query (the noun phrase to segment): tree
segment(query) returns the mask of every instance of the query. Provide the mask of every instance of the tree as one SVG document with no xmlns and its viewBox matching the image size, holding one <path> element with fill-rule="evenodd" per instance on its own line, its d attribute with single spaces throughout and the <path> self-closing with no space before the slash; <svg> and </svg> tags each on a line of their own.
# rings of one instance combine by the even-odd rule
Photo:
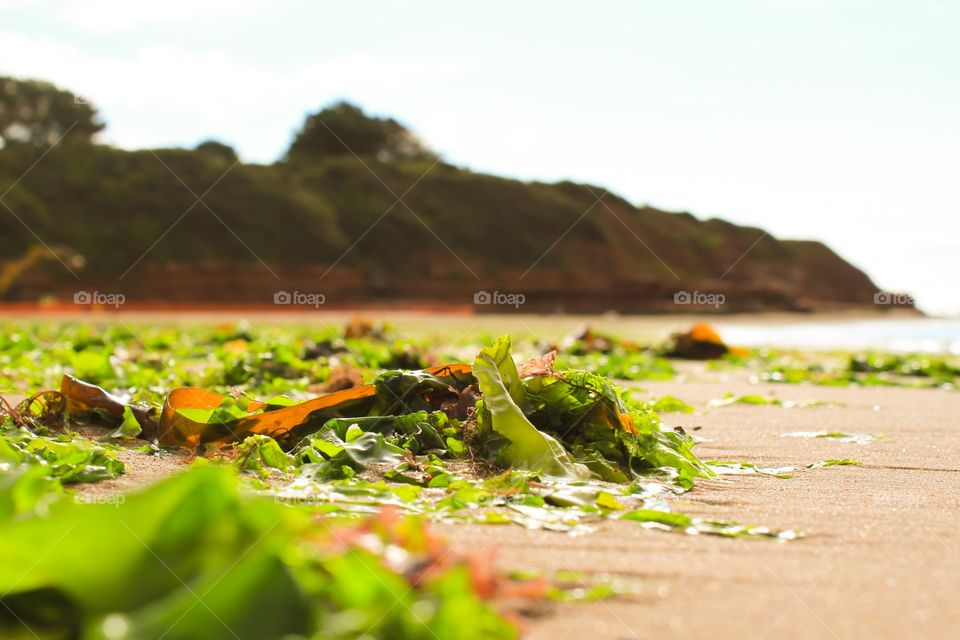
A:
<svg viewBox="0 0 960 640">
<path fill-rule="evenodd" d="M 424 146 L 412 132 L 394 119 L 369 116 L 358 107 L 343 100 L 307 117 L 302 128 L 296 135 L 287 153 L 287 159 L 292 160 L 356 154 L 360 156 L 372 156 L 382 161 L 433 159 L 437 156 Z"/>
<path fill-rule="evenodd" d="M 209 154 L 228 161 L 232 163 L 238 160 L 238 155 L 233 147 L 219 141 L 213 139 L 209 139 L 200 143 L 196 146 L 196 150 Z"/>
<path fill-rule="evenodd" d="M 21 80 L 0 75 L 0 138 L 3 146 L 16 143 L 43 146 L 52 144 L 62 137 L 78 141 L 90 142 L 95 134 L 102 130 L 105 126 L 100 120 L 95 108 L 83 98 L 46 82 L 31 80 Z"/>
</svg>

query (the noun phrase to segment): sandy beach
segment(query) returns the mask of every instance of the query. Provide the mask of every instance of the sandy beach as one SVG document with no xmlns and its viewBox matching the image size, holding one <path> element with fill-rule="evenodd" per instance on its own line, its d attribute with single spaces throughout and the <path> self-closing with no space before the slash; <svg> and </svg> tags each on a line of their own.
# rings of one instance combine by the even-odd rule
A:
<svg viewBox="0 0 960 640">
<path fill-rule="evenodd" d="M 636 383 L 646 396 L 674 395 L 697 408 L 694 414 L 663 414 L 667 424 L 682 426 L 701 440 L 696 450 L 703 459 L 747 461 L 766 467 L 799 467 L 790 480 L 755 474 L 703 481 L 675 502 L 676 509 L 692 515 L 803 532 L 801 539 L 783 542 L 755 539 L 727 539 L 651 530 L 630 522 L 602 522 L 593 533 L 577 536 L 505 525 L 441 525 L 437 529 L 460 550 L 489 552 L 503 571 L 526 570 L 548 576 L 568 570 L 620 585 L 623 595 L 594 603 L 550 604 L 525 621 L 525 637 L 554 640 L 590 637 L 618 639 L 677 638 L 705 639 L 746 638 L 953 638 L 960 623 L 956 597 L 960 586 L 960 392 L 934 389 L 837 387 L 752 383 L 749 370 L 714 371 L 702 363 L 677 363 L 680 374 L 674 381 Z M 499 332 L 512 323 L 520 334 L 561 335 L 582 321 L 575 318 L 449 317 L 424 325 L 421 317 L 393 317 L 401 332 L 449 336 Z M 117 479 L 82 488 L 89 493 L 128 491 L 184 468 L 185 455 L 150 457 L 126 453 L 127 473 Z M 597 325 L 622 335 L 661 337 L 676 327 L 689 325 L 691 318 L 595 319 Z M 786 401 L 831 403 L 805 408 L 774 405 L 708 406 L 726 393 L 766 395 Z M 827 439 L 782 437 L 795 431 L 838 431 L 886 436 L 866 445 Z M 808 463 L 845 457 L 863 464 L 805 470 Z M 758 321 L 755 316 L 730 321 Z"/>
<path fill-rule="evenodd" d="M 767 466 L 804 466 L 814 461 L 850 457 L 864 464 L 797 471 L 790 480 L 767 476 L 735 476 L 725 480 L 701 482 L 680 500 L 686 513 L 803 531 L 802 539 L 786 542 L 745 539 L 732 540 L 646 530 L 629 523 L 608 523 L 595 533 L 576 538 L 512 527 L 445 526 L 442 531 L 462 549 L 490 549 L 503 568 L 536 570 L 547 574 L 564 569 L 621 578 L 636 594 L 590 604 L 558 605 L 555 614 L 531 622 L 530 637 L 554 640 L 589 637 L 628 639 L 669 638 L 954 638 L 960 621 L 956 600 L 960 578 L 960 394 L 936 390 L 836 388 L 748 383 L 731 376 L 706 382 L 643 383 L 642 387 L 655 394 L 672 393 L 701 408 L 696 415 L 668 414 L 668 422 L 699 428 L 699 454 L 709 459 L 750 461 Z M 722 397 L 725 392 L 775 395 L 786 401 L 830 400 L 844 406 L 805 408 L 736 405 L 702 409 L 709 400 Z M 883 434 L 887 438 L 862 445 L 832 440 L 780 437 L 784 433 L 803 430 Z"/>
<path fill-rule="evenodd" d="M 951 391 L 892 388 L 841 388 L 747 383 L 744 372 L 716 374 L 697 364 L 686 367 L 687 382 L 650 382 L 639 385 L 653 396 L 673 394 L 699 408 L 695 414 L 664 414 L 668 424 L 683 426 L 703 440 L 696 449 L 704 459 L 749 461 L 765 467 L 799 466 L 791 479 L 752 475 L 700 482 L 674 506 L 691 515 L 801 531 L 802 538 L 784 543 L 757 539 L 725 539 L 644 529 L 635 523 L 603 522 L 595 532 L 580 536 L 510 526 L 451 525 L 437 526 L 454 547 L 464 551 L 489 553 L 504 571 L 529 570 L 548 576 L 563 570 L 622 585 L 625 595 L 593 603 L 553 604 L 525 624 L 528 637 L 540 639 L 599 637 L 636 640 L 658 638 L 722 639 L 891 638 L 954 638 L 960 619 L 955 597 L 960 587 L 960 396 Z M 124 492 L 183 469 L 184 458 L 126 455 L 127 475 L 83 489 L 92 492 Z M 802 408 L 738 405 L 707 408 L 708 402 L 727 393 L 772 395 L 784 401 L 829 401 L 837 405 Z M 781 437 L 786 432 L 823 430 L 885 435 L 865 445 L 826 439 Z M 863 465 L 804 470 L 810 462 L 851 457 Z"/>
</svg>

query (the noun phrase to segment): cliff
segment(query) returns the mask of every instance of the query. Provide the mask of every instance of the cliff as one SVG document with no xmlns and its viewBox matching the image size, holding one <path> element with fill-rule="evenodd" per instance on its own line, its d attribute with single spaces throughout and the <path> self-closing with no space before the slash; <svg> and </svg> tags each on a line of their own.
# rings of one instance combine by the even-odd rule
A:
<svg viewBox="0 0 960 640">
<path fill-rule="evenodd" d="M 38 162 L 43 149 L 19 144 L 0 150 L 0 187 L 12 187 L 3 201 L 16 215 L 0 210 L 0 257 L 11 260 L 40 239 L 48 245 L 66 245 L 86 258 L 79 282 L 55 261 L 28 271 L 11 294 L 21 300 L 53 295 L 65 298 L 80 288 L 123 292 L 128 300 L 270 304 L 278 290 L 323 292 L 329 305 L 416 303 L 471 306 L 477 291 L 523 294 L 525 311 L 681 311 L 714 308 L 722 295 L 721 311 L 838 309 L 872 306 L 876 287 L 864 273 L 818 242 L 779 240 L 757 229 L 634 205 L 593 185 L 525 182 L 476 173 L 426 158 L 388 161 L 342 155 L 264 165 L 233 164 L 229 157 L 203 150 L 124 151 L 96 144 L 63 142 Z M 479 306 L 478 311 L 509 310 L 496 305 Z"/>
</svg>

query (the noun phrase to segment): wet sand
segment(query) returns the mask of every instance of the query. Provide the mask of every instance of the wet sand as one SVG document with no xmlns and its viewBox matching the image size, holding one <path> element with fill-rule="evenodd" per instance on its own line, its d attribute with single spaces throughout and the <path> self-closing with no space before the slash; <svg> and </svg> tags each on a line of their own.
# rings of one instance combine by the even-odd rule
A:
<svg viewBox="0 0 960 640">
<path fill-rule="evenodd" d="M 798 466 L 833 458 L 853 458 L 864 464 L 798 471 L 791 480 L 765 476 L 732 476 L 725 480 L 702 482 L 675 505 L 677 509 L 694 515 L 804 531 L 805 537 L 791 542 L 694 536 L 645 529 L 629 522 L 604 524 L 598 532 L 579 537 L 512 527 L 446 526 L 441 530 L 459 549 L 492 551 L 503 569 L 528 569 L 545 573 L 566 570 L 617 577 L 634 595 L 587 604 L 563 604 L 528 625 L 529 638 L 550 639 L 601 637 L 614 639 L 683 638 L 714 640 L 725 638 L 955 638 L 960 622 L 960 464 L 960 393 L 936 390 L 836 388 L 787 385 L 753 385 L 730 379 L 704 382 L 642 384 L 653 394 L 671 393 L 699 407 L 698 415 L 667 414 L 668 423 L 703 427 L 693 433 L 707 440 L 698 446 L 699 454 L 708 459 L 748 460 L 766 466 Z M 741 405 L 704 409 L 706 402 L 727 393 L 772 393 L 785 400 L 826 400 L 845 403 L 842 407 L 793 408 Z M 822 430 L 884 434 L 888 438 L 863 445 L 832 440 L 780 437 L 781 432 Z"/>
</svg>

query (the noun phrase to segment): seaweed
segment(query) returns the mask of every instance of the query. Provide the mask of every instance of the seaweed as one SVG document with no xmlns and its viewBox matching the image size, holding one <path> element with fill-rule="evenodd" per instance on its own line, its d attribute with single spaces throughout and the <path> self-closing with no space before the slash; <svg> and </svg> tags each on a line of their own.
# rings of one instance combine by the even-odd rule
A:
<svg viewBox="0 0 960 640">
<path fill-rule="evenodd" d="M 664 423 L 658 413 L 694 409 L 673 396 L 639 400 L 606 373 L 626 377 L 673 375 L 671 365 L 646 348 L 614 340 L 606 348 L 595 339 L 561 353 L 520 362 L 508 337 L 436 350 L 377 331 L 348 336 L 329 328 L 259 329 L 236 325 L 177 332 L 161 327 L 129 329 L 83 325 L 65 329 L 69 348 L 43 329 L 17 338 L 0 334 L 1 380 L 26 392 L 60 382 L 59 389 L 33 394 L 15 408 L 5 404 L 0 435 L 0 594 L 0 635 L 9 635 L 26 622 L 43 637 L 151 637 L 184 638 L 255 637 L 339 637 L 374 636 L 475 638 L 516 636 L 506 600 L 515 596 L 588 603 L 624 592 L 615 582 L 559 576 L 514 580 L 491 572 L 489 558 L 459 556 L 432 536 L 426 522 L 521 526 L 577 536 L 601 528 L 637 526 L 666 532 L 754 539 L 791 540 L 801 534 L 683 514 L 675 498 L 701 479 L 751 473 L 786 477 L 794 468 L 771 469 L 745 462 L 704 462 L 695 454 L 693 437 Z M 119 483 L 87 489 L 85 484 L 118 477 L 135 456 L 169 456 L 172 449 L 193 463 L 184 473 L 134 494 L 119 494 Z M 857 464 L 840 458 L 812 463 L 806 469 Z M 517 353 L 542 354 L 540 347 L 520 342 Z M 452 355 L 442 365 L 432 353 Z M 34 551 L 41 546 L 52 549 L 40 558 Z M 56 544 L 69 530 L 70 544 Z"/>
<path fill-rule="evenodd" d="M 66 431 L 50 432 L 42 423 L 41 417 L 32 414 L 36 409 L 37 398 L 29 398 L 16 409 L 11 407 L 3 400 L 3 414 L 0 425 L 0 519 L 39 510 L 63 493 L 63 485 L 98 482 L 118 477 L 124 470 L 124 465 L 107 445 L 98 444 Z M 59 405 L 45 405 L 49 411 L 59 412 Z"/>
<path fill-rule="evenodd" d="M 485 560 L 451 552 L 418 521 L 386 512 L 351 527 L 311 520 L 303 513 L 270 500 L 243 493 L 235 477 L 223 468 L 196 469 L 162 482 L 115 505 L 66 504 L 48 514 L 5 523 L 0 551 L 0 632 L 8 634 L 25 627 L 47 637 L 262 639 L 293 637 L 351 638 L 364 634 L 410 638 L 515 638 L 518 629 L 494 608 L 496 601 L 519 597 L 545 598 L 547 586 L 543 581 L 521 583 L 488 571 L 481 572 Z"/>
<path fill-rule="evenodd" d="M 864 445 L 879 440 L 883 440 L 887 437 L 881 434 L 851 433 L 824 431 L 798 431 L 796 432 L 781 433 L 781 437 L 805 438 L 820 438 L 831 439 L 843 442 L 849 442 Z"/>
</svg>

